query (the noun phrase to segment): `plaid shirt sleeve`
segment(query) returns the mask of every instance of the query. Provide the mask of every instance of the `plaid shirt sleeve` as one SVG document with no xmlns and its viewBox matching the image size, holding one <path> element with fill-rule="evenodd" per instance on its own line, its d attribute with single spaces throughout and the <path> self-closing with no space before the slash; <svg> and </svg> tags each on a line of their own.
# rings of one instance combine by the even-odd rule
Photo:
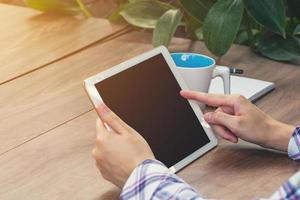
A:
<svg viewBox="0 0 300 200">
<path fill-rule="evenodd" d="M 183 199 L 204 200 L 206 199 L 191 186 L 186 183 L 181 179 L 169 170 L 165 165 L 160 162 L 156 160 L 146 160 L 138 166 L 133 172 L 128 179 L 122 191 L 120 198 L 125 200 L 134 200 L 141 199 L 146 200 L 173 199 Z M 293 176 L 276 191 L 269 199 L 276 199 L 285 200 L 300 199 L 300 171 Z M 289 142 L 288 153 L 289 157 L 294 160 L 300 160 L 300 126 L 295 129 L 292 137 Z"/>
<path fill-rule="evenodd" d="M 146 160 L 136 168 L 130 176 L 123 188 L 121 195 L 121 199 L 125 200 L 137 200 L 139 199 L 146 200 L 175 199 L 196 199 L 202 200 L 199 193 L 192 187 L 186 183 L 172 172 L 162 163 L 156 160 Z"/>
<path fill-rule="evenodd" d="M 295 174 L 287 181 L 272 195 L 270 199 L 290 200 L 299 199 L 300 199 L 300 171 Z M 288 154 L 290 158 L 296 161 L 300 161 L 300 126 L 297 126 L 289 142 L 288 149 Z"/>
</svg>

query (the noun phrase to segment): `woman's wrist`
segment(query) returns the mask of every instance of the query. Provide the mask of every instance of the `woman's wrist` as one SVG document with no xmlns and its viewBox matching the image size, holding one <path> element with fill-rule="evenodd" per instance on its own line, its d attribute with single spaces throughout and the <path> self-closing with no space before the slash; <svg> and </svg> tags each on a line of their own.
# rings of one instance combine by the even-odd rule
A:
<svg viewBox="0 0 300 200">
<path fill-rule="evenodd" d="M 265 145 L 266 147 L 278 150 L 287 152 L 289 142 L 295 129 L 295 126 L 294 126 L 277 121 L 277 120 L 272 119 L 268 121 L 269 130 L 266 138 L 267 138 Z"/>
</svg>

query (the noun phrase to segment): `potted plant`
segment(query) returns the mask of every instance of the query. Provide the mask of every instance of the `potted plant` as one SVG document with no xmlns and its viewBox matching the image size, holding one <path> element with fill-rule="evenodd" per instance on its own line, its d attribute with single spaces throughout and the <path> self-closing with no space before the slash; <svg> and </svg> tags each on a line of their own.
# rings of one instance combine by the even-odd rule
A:
<svg viewBox="0 0 300 200">
<path fill-rule="evenodd" d="M 116 6 L 109 18 L 113 21 L 125 19 L 128 23 L 141 28 L 149 29 L 153 29 L 153 39 L 152 41 L 154 46 L 163 45 L 168 46 L 177 29 L 182 26 L 189 37 L 194 40 L 200 40 L 204 42 L 209 51 L 218 57 L 224 56 L 233 43 L 241 44 L 250 46 L 254 51 L 264 56 L 274 60 L 287 62 L 300 63 L 300 0 L 167 0 L 115 0 Z M 28 5 L 45 11 L 50 10 L 45 8 L 61 9 L 66 12 L 73 11 L 81 11 L 87 16 L 91 16 L 88 10 L 80 0 L 69 0 L 65 1 L 53 0 L 26 0 Z M 47 6 L 37 6 L 33 4 L 42 4 Z"/>
</svg>

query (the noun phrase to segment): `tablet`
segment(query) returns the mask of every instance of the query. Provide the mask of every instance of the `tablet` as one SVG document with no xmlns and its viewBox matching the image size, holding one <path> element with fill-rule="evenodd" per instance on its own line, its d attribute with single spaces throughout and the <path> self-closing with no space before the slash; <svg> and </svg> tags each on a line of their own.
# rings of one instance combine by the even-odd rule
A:
<svg viewBox="0 0 300 200">
<path fill-rule="evenodd" d="M 184 167 L 217 145 L 217 141 L 210 127 L 204 120 L 202 112 L 196 102 L 186 100 L 180 95 L 180 91 L 187 88 L 186 84 L 179 74 L 168 50 L 164 47 L 159 47 L 89 78 L 84 81 L 85 88 L 92 102 L 95 107 L 103 102 L 115 112 L 119 117 L 143 136 L 150 146 L 156 158 L 165 164 L 171 171 L 176 172 Z"/>
</svg>

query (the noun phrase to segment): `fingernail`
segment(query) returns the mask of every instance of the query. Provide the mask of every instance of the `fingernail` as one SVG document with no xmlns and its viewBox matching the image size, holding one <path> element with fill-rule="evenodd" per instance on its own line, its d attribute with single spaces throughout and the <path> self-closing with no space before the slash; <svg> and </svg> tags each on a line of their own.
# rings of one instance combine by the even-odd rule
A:
<svg viewBox="0 0 300 200">
<path fill-rule="evenodd" d="M 211 115 L 213 114 L 209 113 L 206 113 L 205 115 L 204 113 L 204 117 L 205 121 L 209 123 L 210 121 L 211 123 Z"/>
<path fill-rule="evenodd" d="M 109 108 L 103 103 L 101 103 L 98 107 L 98 111 L 102 114 L 104 114 L 108 112 L 109 110 Z"/>
<path fill-rule="evenodd" d="M 234 143 L 234 138 L 230 137 L 226 137 L 226 141 L 227 140 L 231 142 Z"/>
<path fill-rule="evenodd" d="M 235 138 L 231 141 L 234 143 L 238 143 L 238 138 Z"/>
<path fill-rule="evenodd" d="M 227 137 L 226 139 L 233 143 L 237 143 L 237 138 L 233 136 L 229 136 L 231 137 Z"/>
</svg>

